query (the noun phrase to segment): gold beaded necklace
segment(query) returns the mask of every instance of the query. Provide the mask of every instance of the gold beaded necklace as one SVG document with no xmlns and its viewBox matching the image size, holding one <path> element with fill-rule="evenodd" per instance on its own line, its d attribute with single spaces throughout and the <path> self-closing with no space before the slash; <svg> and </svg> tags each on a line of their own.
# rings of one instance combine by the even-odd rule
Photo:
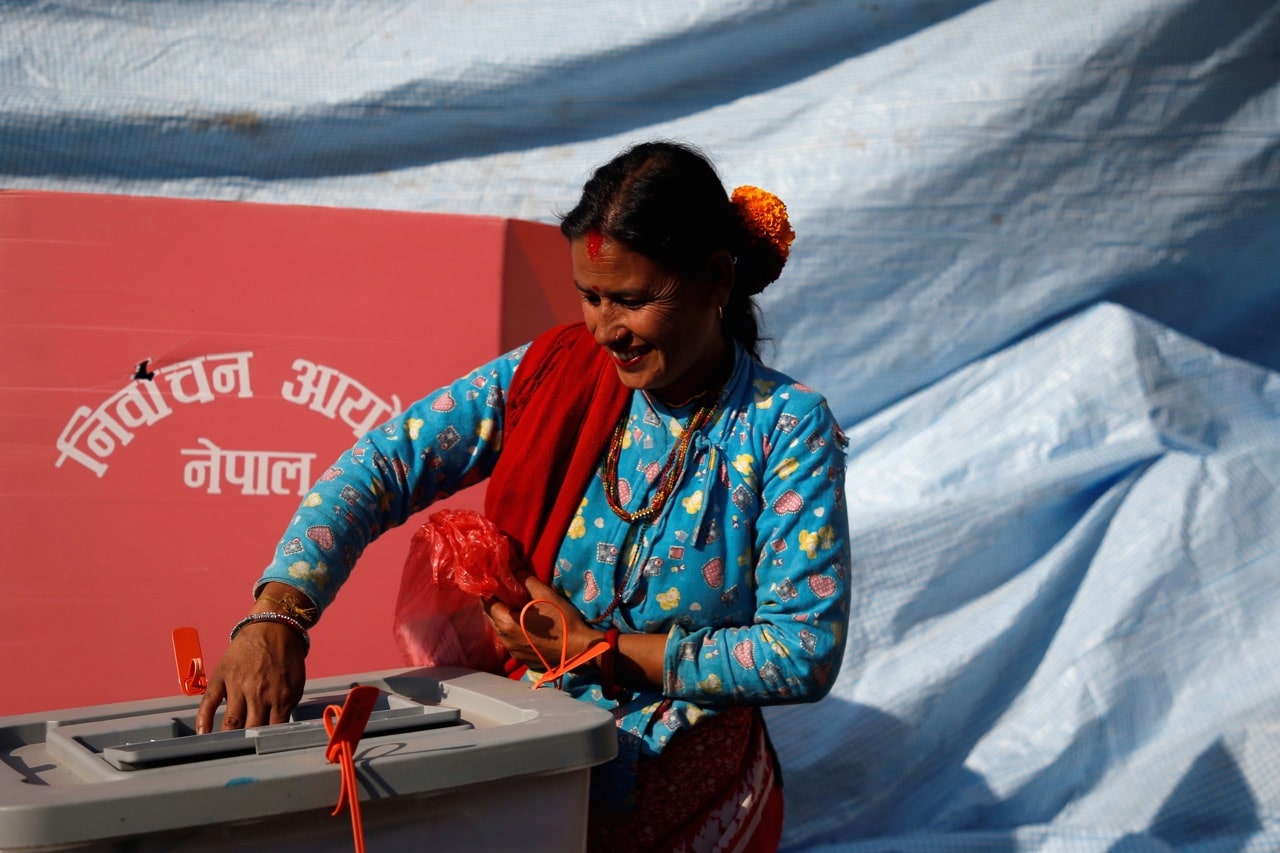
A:
<svg viewBox="0 0 1280 853">
<path fill-rule="evenodd" d="M 629 420 L 629 413 L 624 412 L 612 434 L 605 462 L 603 484 L 608 504 L 617 516 L 628 523 L 637 521 L 649 523 L 659 514 L 674 491 L 682 473 L 685 459 L 694 434 L 708 422 L 717 407 L 720 389 L 710 396 L 710 402 L 704 404 L 692 413 L 675 447 L 668 457 L 658 476 L 659 485 L 650 503 L 633 513 L 624 509 L 619 498 L 619 487 L 618 464 Z"/>
</svg>

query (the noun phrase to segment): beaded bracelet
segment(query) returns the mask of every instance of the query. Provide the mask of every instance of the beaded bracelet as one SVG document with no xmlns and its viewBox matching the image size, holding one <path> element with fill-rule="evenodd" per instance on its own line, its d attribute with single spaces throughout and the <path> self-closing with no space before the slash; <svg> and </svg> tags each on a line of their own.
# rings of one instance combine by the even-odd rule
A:
<svg viewBox="0 0 1280 853">
<path fill-rule="evenodd" d="M 304 642 L 304 656 L 309 653 L 310 645 L 310 638 L 308 632 L 300 621 L 292 616 L 273 611 L 262 611 L 255 613 L 251 613 L 234 626 L 230 634 L 230 642 L 234 640 L 242 628 L 252 623 L 261 622 L 275 622 L 288 625 L 298 632 Z"/>
</svg>

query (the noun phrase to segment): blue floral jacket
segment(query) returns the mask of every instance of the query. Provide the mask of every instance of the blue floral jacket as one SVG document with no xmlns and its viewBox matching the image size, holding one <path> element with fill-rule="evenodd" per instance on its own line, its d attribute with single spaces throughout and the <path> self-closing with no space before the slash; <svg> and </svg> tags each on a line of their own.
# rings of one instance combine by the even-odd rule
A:
<svg viewBox="0 0 1280 853">
<path fill-rule="evenodd" d="M 559 551 L 553 585 L 589 619 L 598 619 L 617 598 L 613 612 L 599 627 L 667 635 L 663 690 L 629 692 L 614 700 L 604 698 L 593 668 L 564 677 L 562 690 L 613 711 L 620 729 L 619 783 L 623 788 L 638 755 L 659 753 L 672 736 L 722 707 L 812 701 L 825 696 L 836 676 L 844 650 L 850 575 L 847 513 L 844 501 L 845 439 L 821 395 L 746 356 L 740 347 L 715 416 L 693 439 L 678 486 L 661 515 L 649 523 L 624 521 L 607 505 L 602 473 L 591 481 Z M 260 583 L 279 580 L 299 588 L 323 610 L 344 583 L 364 548 L 382 531 L 402 523 L 435 501 L 489 476 L 502 447 L 504 395 L 527 347 L 522 347 L 437 390 L 363 438 L 322 475 L 294 517 Z M 681 434 L 691 408 L 671 409 L 642 393 L 632 393 L 618 471 L 618 493 L 629 512 L 646 505 L 656 487 L 655 478 Z"/>
</svg>

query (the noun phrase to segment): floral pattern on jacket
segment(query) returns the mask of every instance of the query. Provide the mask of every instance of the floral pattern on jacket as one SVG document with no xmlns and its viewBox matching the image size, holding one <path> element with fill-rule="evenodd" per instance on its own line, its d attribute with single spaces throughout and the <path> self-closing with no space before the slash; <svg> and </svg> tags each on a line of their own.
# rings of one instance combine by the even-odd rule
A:
<svg viewBox="0 0 1280 853">
<path fill-rule="evenodd" d="M 836 676 L 844 649 L 850 574 L 847 510 L 844 503 L 845 439 L 821 395 L 750 358 L 740 348 L 713 420 L 693 437 L 680 480 L 664 511 L 649 523 L 623 521 L 606 503 L 602 466 L 589 485 L 559 551 L 553 585 L 598 627 L 667 635 L 664 688 L 605 699 L 593 670 L 568 674 L 560 686 L 570 694 L 612 710 L 620 728 L 620 780 L 640 754 L 656 754 L 673 735 L 721 707 L 811 701 L 825 696 Z M 436 501 L 487 477 L 501 451 L 505 393 L 527 347 L 520 347 L 422 399 L 360 440 L 320 477 L 291 522 L 260 584 L 272 580 L 293 584 L 322 607 L 330 603 L 370 541 Z M 656 476 L 680 437 L 692 407 L 672 410 L 642 393 L 632 393 L 618 469 L 618 493 L 625 509 L 635 512 L 653 497 Z"/>
</svg>

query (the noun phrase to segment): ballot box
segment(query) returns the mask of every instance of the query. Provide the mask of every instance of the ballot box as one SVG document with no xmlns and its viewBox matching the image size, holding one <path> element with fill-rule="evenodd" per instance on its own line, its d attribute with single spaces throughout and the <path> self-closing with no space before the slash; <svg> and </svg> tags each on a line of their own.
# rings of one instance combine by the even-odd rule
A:
<svg viewBox="0 0 1280 853">
<path fill-rule="evenodd" d="M 389 671 L 311 680 L 290 722 L 252 729 L 196 735 L 194 729 L 199 696 L 159 699 L 0 718 L 0 850 L 105 849 L 152 850 L 352 850 L 355 839 L 348 809 L 334 813 L 341 789 L 341 768 L 328 760 L 324 708 L 341 705 L 352 686 L 369 685 L 380 691 L 353 757 L 367 850 L 582 850 L 585 846 L 590 768 L 615 756 L 617 745 L 612 715 L 553 689 L 468 670 L 434 668 Z"/>
</svg>

